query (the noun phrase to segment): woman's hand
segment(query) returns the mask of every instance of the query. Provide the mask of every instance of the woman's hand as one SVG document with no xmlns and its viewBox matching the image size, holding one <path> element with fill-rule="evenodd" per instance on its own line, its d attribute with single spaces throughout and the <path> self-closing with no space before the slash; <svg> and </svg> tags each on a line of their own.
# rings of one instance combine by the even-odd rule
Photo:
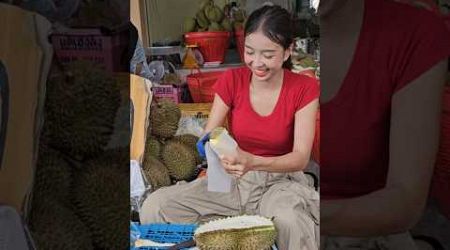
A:
<svg viewBox="0 0 450 250">
<path fill-rule="evenodd" d="M 228 155 L 224 155 L 220 156 L 221 162 L 227 173 L 234 176 L 234 177 L 239 178 L 241 177 L 249 171 L 251 171 L 253 167 L 252 164 L 254 156 L 253 155 L 249 153 L 244 151 L 238 147 L 237 150 L 237 154 L 234 156 Z"/>
</svg>

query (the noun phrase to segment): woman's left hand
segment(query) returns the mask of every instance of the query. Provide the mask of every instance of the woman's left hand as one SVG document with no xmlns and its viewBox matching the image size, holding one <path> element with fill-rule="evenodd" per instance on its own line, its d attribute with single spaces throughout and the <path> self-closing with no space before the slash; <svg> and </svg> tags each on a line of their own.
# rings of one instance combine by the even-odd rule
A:
<svg viewBox="0 0 450 250">
<path fill-rule="evenodd" d="M 234 177 L 239 178 L 252 169 L 253 155 L 249 153 L 244 151 L 238 147 L 237 149 L 237 153 L 235 156 L 229 155 L 224 155 L 219 158 L 221 158 L 221 162 L 227 173 L 234 176 Z"/>
</svg>

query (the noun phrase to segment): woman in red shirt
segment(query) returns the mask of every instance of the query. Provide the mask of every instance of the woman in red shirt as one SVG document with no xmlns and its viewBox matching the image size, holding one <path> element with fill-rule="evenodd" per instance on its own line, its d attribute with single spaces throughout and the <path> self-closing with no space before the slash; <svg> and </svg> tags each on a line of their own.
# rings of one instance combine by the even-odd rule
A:
<svg viewBox="0 0 450 250">
<path fill-rule="evenodd" d="M 318 249 L 318 236 L 319 194 L 309 184 L 302 171 L 309 161 L 313 141 L 319 93 L 319 86 L 314 78 L 295 74 L 282 66 L 289 61 L 293 40 L 292 21 L 288 12 L 278 6 L 264 6 L 251 14 L 246 22 L 245 33 L 245 67 L 226 71 L 215 85 L 216 94 L 208 122 L 205 129 L 206 133 L 219 126 L 223 126 L 226 116 L 229 115 L 231 132 L 239 146 L 237 157 L 223 156 L 222 163 L 227 172 L 240 179 L 231 193 L 216 193 L 207 191 L 207 179 L 202 178 L 185 185 L 163 188 L 150 195 L 144 203 L 141 217 L 143 223 L 156 222 L 191 222 L 198 221 L 200 217 L 212 215 L 238 215 L 241 211 L 247 214 L 259 214 L 273 219 L 277 230 L 277 247 L 283 250 Z"/>
<path fill-rule="evenodd" d="M 450 39 L 443 22 L 431 12 L 389 0 L 342 1 L 330 0 L 320 2 L 319 12 L 321 20 L 321 123 L 321 235 L 336 236 L 369 237 L 335 242 L 330 236 L 323 247 L 333 249 L 369 249 L 375 238 L 378 245 L 386 244 L 385 249 L 415 249 L 413 242 L 405 233 L 415 224 L 420 217 L 426 201 L 438 145 L 440 108 L 446 72 L 446 65 L 450 51 Z"/>
</svg>

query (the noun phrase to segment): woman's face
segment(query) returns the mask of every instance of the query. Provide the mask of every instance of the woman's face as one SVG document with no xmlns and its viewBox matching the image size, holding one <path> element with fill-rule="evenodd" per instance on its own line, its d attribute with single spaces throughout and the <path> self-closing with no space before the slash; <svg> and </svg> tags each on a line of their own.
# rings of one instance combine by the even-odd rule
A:
<svg viewBox="0 0 450 250">
<path fill-rule="evenodd" d="M 245 47 L 244 60 L 246 64 L 251 70 L 254 76 L 257 80 L 264 81 L 268 81 L 271 79 L 281 71 L 284 61 L 288 59 L 290 54 L 290 49 L 286 50 L 280 45 L 272 41 L 267 37 L 260 31 L 257 31 L 246 36 L 245 41 Z"/>
</svg>

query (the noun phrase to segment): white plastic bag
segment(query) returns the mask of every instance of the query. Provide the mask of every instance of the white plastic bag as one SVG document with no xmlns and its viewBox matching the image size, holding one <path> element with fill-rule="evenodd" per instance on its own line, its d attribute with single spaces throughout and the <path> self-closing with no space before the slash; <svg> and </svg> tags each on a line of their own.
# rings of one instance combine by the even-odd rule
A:
<svg viewBox="0 0 450 250">
<path fill-rule="evenodd" d="M 140 199 L 146 191 L 146 187 L 142 173 L 140 164 L 135 160 L 131 160 L 130 163 L 130 197 L 132 198 L 136 198 Z"/>
</svg>

